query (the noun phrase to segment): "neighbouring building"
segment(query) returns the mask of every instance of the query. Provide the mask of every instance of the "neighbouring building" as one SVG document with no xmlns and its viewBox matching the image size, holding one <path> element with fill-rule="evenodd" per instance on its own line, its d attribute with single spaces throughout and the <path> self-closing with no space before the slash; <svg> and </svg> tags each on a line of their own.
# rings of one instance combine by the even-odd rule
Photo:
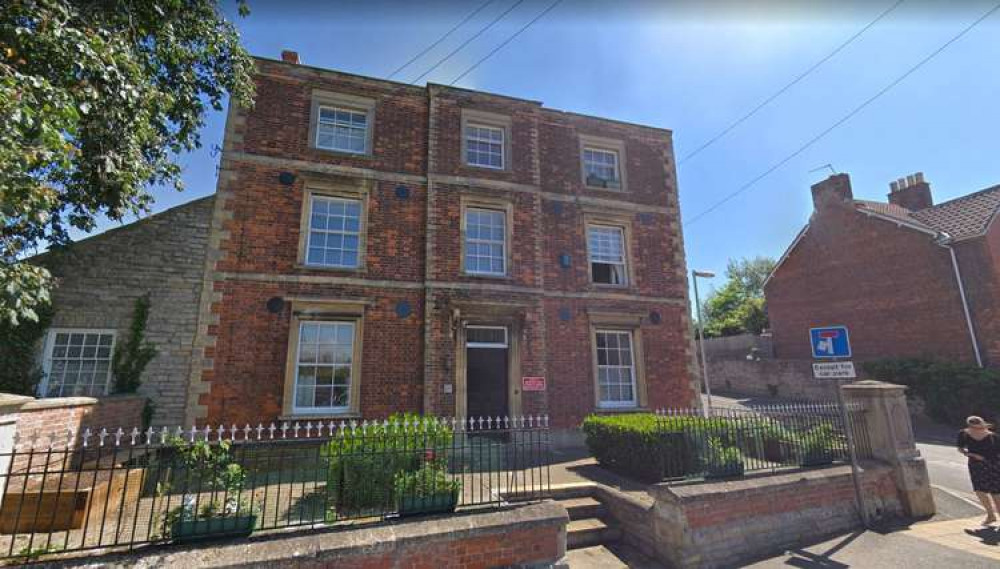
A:
<svg viewBox="0 0 1000 569">
<path fill-rule="evenodd" d="M 539 102 L 433 84 L 421 87 L 304 66 L 291 51 L 278 60 L 257 59 L 255 107 L 229 109 L 216 194 L 76 244 L 65 255 L 44 257 L 59 277 L 55 320 L 44 349 L 47 395 L 102 395 L 109 380 L 108 353 L 127 327 L 133 298 L 147 293 L 153 302 L 148 336 L 161 347 L 141 390 L 156 403 L 155 423 L 246 423 L 295 418 L 381 418 L 400 410 L 452 416 L 548 414 L 554 426 L 573 427 L 589 412 L 692 405 L 697 397 L 675 167 L 670 131 L 548 109 Z"/>
<path fill-rule="evenodd" d="M 1000 210 L 1000 185 L 935 205 L 929 185 L 920 173 L 892 182 L 887 203 L 854 199 L 848 174 L 837 174 L 811 187 L 815 212 L 780 260 L 764 287 L 772 329 L 775 357 L 794 360 L 810 359 L 809 327 L 829 325 L 847 325 L 855 360 L 898 357 L 926 357 L 1000 366 L 1000 224 L 995 221 Z"/>
</svg>

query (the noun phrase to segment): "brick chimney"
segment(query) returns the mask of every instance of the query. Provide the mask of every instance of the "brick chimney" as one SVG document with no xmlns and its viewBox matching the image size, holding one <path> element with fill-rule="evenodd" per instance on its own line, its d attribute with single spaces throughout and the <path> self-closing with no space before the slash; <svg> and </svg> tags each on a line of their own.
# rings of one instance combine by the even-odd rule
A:
<svg viewBox="0 0 1000 569">
<path fill-rule="evenodd" d="M 911 211 L 915 211 L 931 207 L 933 203 L 931 191 L 929 183 L 924 180 L 923 172 L 916 173 L 899 179 L 890 183 L 891 192 L 887 195 L 889 203 L 903 207 Z"/>
<path fill-rule="evenodd" d="M 286 50 L 281 51 L 281 58 L 283 62 L 294 64 L 299 64 L 300 62 L 299 56 L 296 51 Z"/>
<path fill-rule="evenodd" d="M 853 201 L 853 195 L 849 175 L 845 173 L 831 175 L 825 180 L 811 186 L 811 191 L 815 210 L 819 211 L 833 205 L 842 205 Z"/>
</svg>

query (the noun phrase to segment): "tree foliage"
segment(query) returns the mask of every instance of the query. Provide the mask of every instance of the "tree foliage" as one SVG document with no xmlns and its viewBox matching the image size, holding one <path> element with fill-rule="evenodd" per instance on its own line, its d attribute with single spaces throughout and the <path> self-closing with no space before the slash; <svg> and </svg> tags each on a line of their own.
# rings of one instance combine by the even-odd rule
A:
<svg viewBox="0 0 1000 569">
<path fill-rule="evenodd" d="M 201 146 L 200 132 L 208 108 L 221 110 L 227 94 L 244 107 L 253 103 L 252 60 L 240 44 L 236 28 L 222 17 L 215 0 L 150 0 L 142 2 L 123 0 L 7 0 L 0 4 L 0 265 L 0 320 L 36 319 L 35 307 L 47 301 L 52 276 L 44 269 L 18 262 L 42 245 L 60 246 L 70 242 L 70 230 L 92 231 L 101 215 L 115 221 L 148 212 L 152 199 L 150 186 L 182 186 L 177 155 Z"/>
<path fill-rule="evenodd" d="M 960 426 L 968 415 L 978 415 L 995 422 L 1000 419 L 1000 369 L 980 368 L 972 364 L 919 358 L 901 359 L 888 358 L 863 362 L 862 367 L 866 375 L 874 379 L 907 386 L 907 397 L 918 398 L 923 402 L 925 413 L 934 420 Z"/>
<path fill-rule="evenodd" d="M 44 304 L 36 308 L 37 319 L 23 321 L 16 323 L 0 320 L 0 392 L 31 396 L 35 396 L 37 386 L 42 377 L 42 371 L 36 358 L 37 350 L 45 334 L 51 320 L 52 312 L 50 305 Z"/>
<path fill-rule="evenodd" d="M 702 305 L 702 316 L 705 321 L 704 334 L 711 337 L 736 335 L 746 333 L 758 334 L 769 325 L 766 311 L 763 287 L 765 281 L 775 265 L 775 260 L 765 257 L 757 257 L 749 259 L 731 259 L 727 265 L 726 276 L 727 280 L 723 287 L 711 293 Z"/>
</svg>

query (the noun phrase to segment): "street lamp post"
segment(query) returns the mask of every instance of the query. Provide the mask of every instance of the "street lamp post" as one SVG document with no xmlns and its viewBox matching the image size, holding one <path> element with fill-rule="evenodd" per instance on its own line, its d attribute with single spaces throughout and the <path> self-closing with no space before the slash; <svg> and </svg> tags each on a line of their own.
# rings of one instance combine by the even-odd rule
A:
<svg viewBox="0 0 1000 569">
<path fill-rule="evenodd" d="M 715 273 L 708 271 L 704 271 L 692 270 L 692 279 L 694 288 L 695 300 L 698 322 L 699 344 L 699 349 L 701 353 L 701 361 L 704 387 L 707 398 L 707 406 L 705 410 L 706 417 L 711 414 L 712 403 L 711 392 L 704 345 L 704 325 L 701 310 L 697 281 L 699 277 L 707 278 L 711 278 L 715 277 Z"/>
</svg>

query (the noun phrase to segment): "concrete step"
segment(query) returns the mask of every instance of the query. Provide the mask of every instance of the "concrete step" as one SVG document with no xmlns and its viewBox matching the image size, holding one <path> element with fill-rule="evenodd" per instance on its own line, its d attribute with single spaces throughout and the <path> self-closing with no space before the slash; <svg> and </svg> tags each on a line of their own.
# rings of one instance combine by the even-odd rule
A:
<svg viewBox="0 0 1000 569">
<path fill-rule="evenodd" d="M 578 520 L 588 518 L 598 518 L 602 517 L 605 511 L 604 505 L 599 501 L 591 497 L 581 497 L 579 498 L 573 498 L 558 500 L 559 504 L 566 508 L 569 514 L 571 520 Z"/>
<path fill-rule="evenodd" d="M 602 545 L 618 541 L 622 535 L 620 529 L 610 526 L 599 518 L 585 518 L 587 519 L 571 520 L 567 526 L 567 549 L 575 549 L 598 545 Z"/>
</svg>

